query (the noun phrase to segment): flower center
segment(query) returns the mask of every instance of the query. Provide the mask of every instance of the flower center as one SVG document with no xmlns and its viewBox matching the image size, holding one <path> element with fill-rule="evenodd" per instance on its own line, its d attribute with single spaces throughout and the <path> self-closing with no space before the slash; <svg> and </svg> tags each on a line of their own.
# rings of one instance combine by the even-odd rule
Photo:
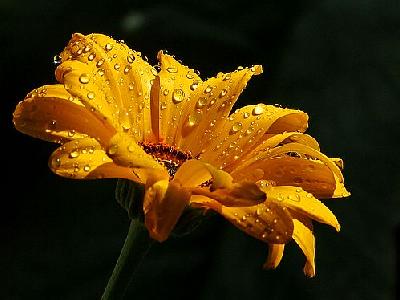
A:
<svg viewBox="0 0 400 300">
<path fill-rule="evenodd" d="M 154 159 L 155 159 L 160 163 L 164 165 L 168 172 L 172 179 L 179 167 L 186 161 L 193 158 L 190 151 L 183 151 L 176 148 L 176 147 L 161 143 L 140 142 L 139 144 L 144 150 L 148 154 L 152 155 Z"/>
</svg>

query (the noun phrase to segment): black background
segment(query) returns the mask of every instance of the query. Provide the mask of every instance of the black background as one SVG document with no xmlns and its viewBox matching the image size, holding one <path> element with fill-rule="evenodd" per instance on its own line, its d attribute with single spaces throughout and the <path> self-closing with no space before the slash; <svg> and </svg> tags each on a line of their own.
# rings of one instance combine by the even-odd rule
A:
<svg viewBox="0 0 400 300">
<path fill-rule="evenodd" d="M 201 71 L 203 78 L 210 77 L 220 71 L 230 71 L 241 65 L 263 64 L 265 72 L 251 81 L 238 104 L 242 105 L 262 102 L 302 109 L 310 115 L 310 133 L 318 139 L 325 154 L 344 158 L 346 184 L 352 195 L 349 199 L 328 201 L 328 205 L 334 212 L 343 226 L 339 235 L 325 225 L 316 225 L 317 247 L 317 277 L 308 280 L 302 273 L 304 258 L 293 242 L 287 247 L 283 261 L 276 271 L 265 271 L 260 268 L 267 254 L 267 246 L 244 234 L 217 216 L 210 219 L 191 235 L 154 246 L 141 266 L 129 291 L 127 299 L 290 299 L 394 299 L 396 288 L 396 260 L 395 233 L 400 223 L 399 121 L 400 99 L 400 8 L 398 1 L 374 0 L 274 1 L 239 1 L 223 2 L 207 0 L 187 2 L 178 0 L 166 2 L 146 1 L 22 1 L 2 0 L 0 4 L 1 56 L 0 60 L 2 193 L 0 204 L 0 293 L 2 299 L 99 299 L 124 240 L 128 225 L 127 215 L 114 200 L 115 180 L 91 181 L 73 181 L 52 175 L 47 166 L 47 158 L 56 146 L 21 134 L 12 127 L 12 113 L 16 105 L 30 90 L 43 84 L 55 82 L 52 57 L 63 49 L 73 32 L 89 33 L 101 32 L 123 40 L 132 48 L 143 52 L 154 65 L 158 49 L 166 49 L 188 65 Z"/>
</svg>

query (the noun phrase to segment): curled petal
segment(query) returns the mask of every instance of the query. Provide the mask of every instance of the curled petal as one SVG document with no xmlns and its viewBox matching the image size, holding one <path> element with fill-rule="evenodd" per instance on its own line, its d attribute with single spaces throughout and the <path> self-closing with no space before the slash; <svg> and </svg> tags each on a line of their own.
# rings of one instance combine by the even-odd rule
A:
<svg viewBox="0 0 400 300">
<path fill-rule="evenodd" d="M 143 206 L 145 217 L 145 224 L 151 237 L 157 241 L 161 242 L 167 239 L 170 233 L 176 224 L 190 198 L 190 192 L 183 188 L 177 182 L 168 182 L 168 180 L 161 180 L 146 189 L 146 191 Z"/>
<path fill-rule="evenodd" d="M 220 73 L 215 77 L 211 78 L 204 82 L 192 86 L 193 91 L 190 96 L 190 101 L 182 115 L 181 121 L 176 129 L 181 131 L 181 140 L 176 139 L 176 144 L 185 150 L 191 150 L 193 155 L 196 156 L 202 152 L 219 135 L 219 131 L 229 114 L 234 104 L 252 76 L 262 73 L 262 66 L 255 66 L 251 68 L 242 68 L 230 73 Z"/>
<path fill-rule="evenodd" d="M 293 231 L 293 223 L 291 217 L 284 207 L 282 207 L 274 203 L 266 201 L 257 205 L 241 207 L 228 207 L 223 205 L 217 201 L 204 196 L 202 197 L 195 196 L 191 198 L 191 204 L 195 206 L 212 209 L 220 214 L 241 230 L 254 237 L 265 242 L 272 243 L 286 243 L 291 239 Z"/>
<path fill-rule="evenodd" d="M 97 117 L 84 107 L 81 101 L 67 92 L 62 85 L 46 85 L 29 93 L 23 102 L 22 100 L 15 109 L 13 122 L 18 130 L 29 135 L 49 141 L 63 143 L 71 140 L 88 136 L 94 137 L 101 141 L 107 141 L 115 132 L 111 125 L 103 119 Z"/>
<path fill-rule="evenodd" d="M 319 222 L 327 224 L 333 227 L 338 231 L 340 230 L 340 226 L 334 214 L 321 202 L 317 199 L 311 194 L 298 187 L 286 186 L 281 186 L 273 187 L 271 186 L 261 187 L 261 188 L 267 195 L 267 199 L 282 206 L 289 208 L 297 213 L 305 215 Z"/>
<path fill-rule="evenodd" d="M 263 268 L 268 269 L 276 269 L 279 264 L 283 256 L 285 244 L 269 244 L 269 250 L 267 259 L 263 266 Z"/>
<path fill-rule="evenodd" d="M 310 277 L 315 277 L 315 238 L 313 232 L 313 227 L 311 221 L 307 218 L 297 214 L 292 214 L 293 218 L 294 228 L 293 234 L 293 238 L 298 245 L 301 249 L 306 257 L 307 260 L 303 270 L 305 274 Z"/>
<path fill-rule="evenodd" d="M 115 119 L 125 132 L 130 132 L 138 140 L 151 139 L 150 104 L 150 93 L 151 83 L 157 73 L 155 69 L 144 60 L 139 52 L 129 49 L 123 41 L 117 41 L 107 36 L 100 34 L 91 34 L 86 36 L 78 33 L 73 35 L 67 46 L 61 54 L 62 63 L 57 70 L 56 75 L 58 80 L 65 83 L 67 88 L 73 93 L 80 96 L 84 101 L 89 100 L 93 101 L 86 102 L 86 106 L 97 110 L 103 115 Z M 87 76 L 78 83 L 74 78 L 63 78 L 64 72 L 70 68 L 80 76 Z"/>
<path fill-rule="evenodd" d="M 52 155 L 49 160 L 49 165 L 52 171 L 58 175 L 65 177 L 79 179 L 117 178 L 126 178 L 137 182 L 141 182 L 140 178 L 135 175 L 131 169 L 119 166 L 113 163 L 111 159 L 106 154 L 99 143 L 94 138 L 82 138 L 67 143 L 57 149 Z"/>
<path fill-rule="evenodd" d="M 298 110 L 285 109 L 269 105 L 259 104 L 244 107 L 231 114 L 218 133 L 219 138 L 215 138 L 209 146 L 205 150 L 201 157 L 202 160 L 209 162 L 218 167 L 222 167 L 226 170 L 231 170 L 245 159 L 246 154 L 255 148 L 273 134 L 281 133 L 284 131 L 296 131 L 303 132 L 307 127 L 308 117 L 306 113 Z"/>
</svg>

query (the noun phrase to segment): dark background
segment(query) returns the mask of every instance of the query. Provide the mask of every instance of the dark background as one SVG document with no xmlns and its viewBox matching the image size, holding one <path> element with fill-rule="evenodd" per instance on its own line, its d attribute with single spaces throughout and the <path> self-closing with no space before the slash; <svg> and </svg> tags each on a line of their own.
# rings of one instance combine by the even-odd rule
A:
<svg viewBox="0 0 400 300">
<path fill-rule="evenodd" d="M 129 291 L 129 299 L 287 299 L 395 299 L 397 278 L 395 236 L 400 224 L 399 120 L 400 98 L 400 6 L 398 1 L 368 0 L 280 1 L 234 1 L 225 3 L 209 0 L 187 2 L 177 0 L 168 2 L 136 1 L 23 1 L 1 0 L 0 7 L 1 64 L 0 68 L 1 98 L 0 119 L 1 123 L 2 195 L 0 203 L 0 293 L 2 299 L 99 299 L 121 248 L 128 226 L 127 215 L 114 199 L 115 180 L 93 181 L 74 181 L 55 176 L 48 169 L 47 160 L 55 145 L 33 139 L 16 131 L 12 124 L 12 113 L 17 103 L 32 89 L 46 83 L 54 82 L 52 57 L 64 48 L 73 32 L 89 33 L 100 32 L 124 40 L 131 48 L 142 51 L 154 64 L 157 50 L 166 49 L 188 65 L 201 71 L 202 77 L 209 77 L 220 71 L 230 71 L 241 65 L 263 64 L 265 73 L 252 80 L 239 101 L 240 106 L 256 102 L 277 103 L 306 111 L 310 117 L 310 133 L 318 139 L 325 154 L 344 158 L 346 184 L 352 195 L 349 199 L 328 201 L 328 206 L 334 211 L 343 227 L 339 234 L 319 223 L 315 228 L 317 239 L 317 277 L 308 280 L 302 273 L 304 257 L 294 243 L 288 245 L 281 265 L 274 272 L 260 269 L 267 255 L 267 246 L 244 234 L 218 216 L 211 218 L 191 235 L 180 239 L 171 239 L 154 247 L 142 265 Z"/>
</svg>

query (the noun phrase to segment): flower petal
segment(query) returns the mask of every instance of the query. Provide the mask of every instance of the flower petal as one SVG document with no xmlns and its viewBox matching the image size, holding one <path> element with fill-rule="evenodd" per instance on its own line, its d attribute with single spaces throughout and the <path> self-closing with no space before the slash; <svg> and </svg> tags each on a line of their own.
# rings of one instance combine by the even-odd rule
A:
<svg viewBox="0 0 400 300">
<path fill-rule="evenodd" d="M 214 138 L 211 144 L 204 149 L 204 153 L 201 155 L 201 159 L 210 163 L 218 167 L 222 167 L 227 170 L 232 170 L 234 165 L 238 165 L 246 154 L 256 147 L 272 134 L 282 133 L 284 131 L 297 131 L 302 132 L 307 129 L 308 116 L 304 112 L 297 110 L 285 109 L 270 105 L 259 104 L 246 106 L 238 110 L 229 117 L 222 127 L 218 134 L 219 138 Z"/>
<path fill-rule="evenodd" d="M 261 186 L 261 188 L 267 195 L 268 200 L 285 207 L 289 208 L 297 213 L 305 215 L 312 219 L 316 220 L 316 221 L 330 225 L 338 231 L 340 230 L 340 226 L 334 214 L 321 202 L 317 199 L 311 194 L 298 187 L 286 186 Z"/>
<path fill-rule="evenodd" d="M 134 168 L 140 168 L 152 173 L 152 176 L 158 180 L 170 178 L 169 177 L 167 170 L 155 159 L 150 155 L 145 152 L 129 134 L 125 133 L 116 133 L 111 139 L 107 151 L 108 156 L 117 164 L 125 167 Z"/>
<path fill-rule="evenodd" d="M 306 276 L 313 277 L 315 276 L 315 238 L 313 232 L 313 228 L 311 220 L 298 214 L 292 214 L 294 226 L 293 237 L 295 241 L 299 246 L 305 255 L 307 260 L 303 270 Z"/>
<path fill-rule="evenodd" d="M 262 73 L 262 66 L 255 66 L 251 68 L 241 68 L 231 73 L 224 74 L 220 73 L 215 77 L 211 78 L 197 86 L 190 96 L 190 102 L 183 113 L 180 124 L 177 126 L 177 130 L 182 130 L 182 140 L 176 139 L 176 144 L 185 150 L 190 150 L 195 157 L 212 142 L 218 135 L 218 133 L 227 118 L 232 107 L 252 76 Z"/>
<path fill-rule="evenodd" d="M 189 160 L 182 164 L 177 171 L 174 177 L 174 179 L 180 182 L 182 186 L 189 187 L 194 187 L 199 186 L 209 181 L 212 177 L 211 173 L 204 163 L 203 163 L 198 160 L 192 159 L 194 160 Z"/>
<path fill-rule="evenodd" d="M 86 36 L 79 34 L 74 34 L 68 45 L 61 54 L 62 63 L 57 70 L 56 75 L 58 80 L 65 83 L 68 90 L 73 94 L 82 98 L 88 108 L 98 110 L 104 117 L 115 119 L 117 128 L 121 128 L 126 132 L 132 133 L 138 141 L 151 139 L 150 104 L 150 93 L 151 83 L 157 73 L 155 69 L 142 59 L 140 52 L 133 51 L 122 41 L 117 41 L 107 36 L 99 34 L 93 34 Z M 77 81 L 77 76 L 70 78 L 63 78 L 64 73 L 70 68 L 83 80 Z"/>
<path fill-rule="evenodd" d="M 205 197 L 192 196 L 190 203 L 194 206 L 212 209 L 220 214 L 241 230 L 258 239 L 270 243 L 286 243 L 291 239 L 293 230 L 293 223 L 291 217 L 284 207 L 281 206 L 272 202 L 266 201 L 257 205 L 241 207 L 228 207 L 223 205 L 216 200 Z"/>
<path fill-rule="evenodd" d="M 312 193 L 319 198 L 335 198 L 346 197 L 350 195 L 344 186 L 344 180 L 340 169 L 336 164 L 337 159 L 332 160 L 314 148 L 308 146 L 297 142 L 290 142 L 274 148 L 268 148 L 263 149 L 259 147 L 246 156 L 246 160 L 231 173 L 234 178 L 247 178 L 253 180 L 267 179 L 275 181 L 277 185 L 286 185 L 299 186 Z"/>
<path fill-rule="evenodd" d="M 269 250 L 267 259 L 263 266 L 263 268 L 268 269 L 276 269 L 279 264 L 283 256 L 285 244 L 269 244 Z"/>
<path fill-rule="evenodd" d="M 65 177 L 79 179 L 117 178 L 126 178 L 138 182 L 142 181 L 133 173 L 131 169 L 115 165 L 102 148 L 98 141 L 92 138 L 83 138 L 68 142 L 56 150 L 49 159 L 49 165 L 52 171 L 58 175 Z"/>
<path fill-rule="evenodd" d="M 181 131 L 176 129 L 181 120 L 182 114 L 188 104 L 192 83 L 200 84 L 201 80 L 194 70 L 187 67 L 178 62 L 171 56 L 160 51 L 157 57 L 159 61 L 161 69 L 154 81 L 151 91 L 151 103 L 152 127 L 156 137 L 159 142 L 164 142 L 170 145 L 176 146 L 175 141 L 177 135 L 181 134 Z"/>
<path fill-rule="evenodd" d="M 145 224 L 152 238 L 160 242 L 166 240 L 180 217 L 190 198 L 190 192 L 183 188 L 177 183 L 173 181 L 171 183 L 167 180 L 161 180 L 148 187 L 147 187 L 143 204 L 143 208 L 145 215 Z"/>
<path fill-rule="evenodd" d="M 98 118 L 84 107 L 80 100 L 71 96 L 62 85 L 46 85 L 29 93 L 23 102 L 22 100 L 15 109 L 13 122 L 18 130 L 29 135 L 49 141 L 63 143 L 75 139 L 90 136 L 102 140 L 108 140 L 116 131 L 104 120 Z"/>
</svg>

